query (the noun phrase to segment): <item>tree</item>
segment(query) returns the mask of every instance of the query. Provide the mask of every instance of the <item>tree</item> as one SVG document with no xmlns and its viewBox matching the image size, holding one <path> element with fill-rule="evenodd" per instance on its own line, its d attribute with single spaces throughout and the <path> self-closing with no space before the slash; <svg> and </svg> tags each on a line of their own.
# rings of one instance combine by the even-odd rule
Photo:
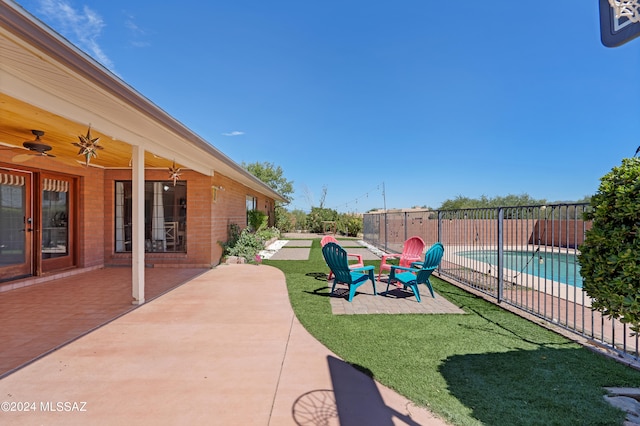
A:
<svg viewBox="0 0 640 426">
<path fill-rule="evenodd" d="M 274 214 L 276 227 L 284 232 L 290 231 L 292 226 L 291 219 L 283 205 L 288 204 L 292 199 L 292 195 L 294 191 L 293 186 L 293 182 L 286 179 L 283 175 L 283 171 L 281 167 L 269 162 L 262 163 L 258 162 L 247 164 L 243 162 L 241 166 L 281 195 L 288 201 L 284 203 L 276 201 Z"/>
<path fill-rule="evenodd" d="M 324 203 L 326 198 L 327 192 L 327 187 L 325 186 L 323 186 L 322 190 L 322 194 L 320 199 L 319 208 L 322 209 L 324 208 Z"/>
<path fill-rule="evenodd" d="M 289 232 L 295 230 L 301 230 L 305 229 L 306 223 L 307 214 L 303 210 L 299 209 L 293 209 L 295 210 L 284 212 L 283 215 L 287 217 L 285 227 L 281 228 L 278 226 L 279 229 L 284 232 Z"/>
<path fill-rule="evenodd" d="M 320 233 L 324 232 L 323 222 L 330 221 L 337 222 L 339 215 L 336 210 L 326 208 L 312 207 L 312 208 L 306 219 L 306 229 L 311 232 Z"/>
<path fill-rule="evenodd" d="M 497 196 L 493 198 L 490 198 L 483 194 L 479 199 L 474 199 L 458 195 L 455 199 L 444 201 L 438 210 L 452 210 L 474 208 L 514 207 L 515 206 L 527 206 L 545 204 L 546 200 L 542 199 L 538 201 L 527 194 L 516 195 L 510 194 L 506 196 Z"/>
<path fill-rule="evenodd" d="M 585 213 L 585 218 L 593 221 L 592 228 L 586 232 L 585 241 L 580 247 L 578 258 L 580 264 L 584 290 L 592 299 L 592 307 L 607 316 L 628 324 L 635 333 L 640 332 L 640 158 L 625 158 L 620 167 L 614 167 L 611 172 L 602 177 L 598 191 L 591 199 L 592 210 Z"/>
<path fill-rule="evenodd" d="M 275 166 L 273 163 L 267 162 L 262 163 L 258 162 L 247 164 L 243 162 L 241 166 L 281 195 L 289 202 L 292 200 L 292 195 L 294 191 L 293 186 L 293 181 L 289 181 L 283 176 L 284 172 L 280 166 Z"/>
<path fill-rule="evenodd" d="M 295 209 L 291 211 L 286 210 L 283 206 L 276 206 L 276 216 L 277 220 L 275 225 L 277 229 L 281 232 L 291 232 L 297 230 L 301 230 L 305 229 L 306 224 L 306 220 L 307 214 L 303 211 L 299 209 Z"/>
</svg>

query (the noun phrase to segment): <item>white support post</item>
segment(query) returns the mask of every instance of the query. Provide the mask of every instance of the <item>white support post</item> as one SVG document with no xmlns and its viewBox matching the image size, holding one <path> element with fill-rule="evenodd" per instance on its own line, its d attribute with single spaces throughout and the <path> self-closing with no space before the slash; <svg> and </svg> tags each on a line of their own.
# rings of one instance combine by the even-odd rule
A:
<svg viewBox="0 0 640 426">
<path fill-rule="evenodd" d="M 132 255 L 132 288 L 133 304 L 139 305 L 145 303 L 145 266 L 144 201 L 145 192 L 144 191 L 145 180 L 144 157 L 145 152 L 143 147 L 135 145 L 132 148 Z"/>
</svg>

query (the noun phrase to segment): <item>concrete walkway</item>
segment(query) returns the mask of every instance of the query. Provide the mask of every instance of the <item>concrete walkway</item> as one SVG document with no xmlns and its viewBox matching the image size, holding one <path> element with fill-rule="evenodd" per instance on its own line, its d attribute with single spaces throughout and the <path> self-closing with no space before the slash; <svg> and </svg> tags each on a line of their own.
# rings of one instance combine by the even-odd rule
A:
<svg viewBox="0 0 640 426">
<path fill-rule="evenodd" d="M 264 265 L 224 265 L 208 272 L 0 380 L 0 424 L 39 425 L 232 425 L 445 425 L 442 421 L 346 364 L 309 335 L 296 319 L 289 303 L 284 275 L 280 270 Z"/>
</svg>

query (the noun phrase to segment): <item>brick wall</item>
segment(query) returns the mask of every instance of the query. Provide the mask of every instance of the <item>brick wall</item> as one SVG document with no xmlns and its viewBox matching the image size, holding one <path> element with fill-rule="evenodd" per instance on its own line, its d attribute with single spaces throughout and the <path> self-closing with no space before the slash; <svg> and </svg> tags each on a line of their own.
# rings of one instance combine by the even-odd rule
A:
<svg viewBox="0 0 640 426">
<path fill-rule="evenodd" d="M 79 251 L 78 266 L 83 267 L 102 266 L 104 263 L 103 252 L 104 240 L 104 226 L 103 213 L 105 209 L 105 200 L 103 196 L 104 176 L 104 172 L 100 169 L 89 167 L 82 167 L 82 172 L 83 176 L 78 179 L 78 234 Z"/>
<path fill-rule="evenodd" d="M 268 214 L 272 225 L 274 201 L 218 173 L 211 177 L 187 170 L 182 173 L 181 178 L 187 181 L 187 204 L 186 253 L 146 253 L 145 263 L 158 267 L 167 266 L 177 267 L 218 265 L 224 251 L 219 243 L 227 240 L 229 224 L 235 223 L 243 229 L 246 225 L 246 195 L 256 196 L 258 208 Z M 20 164 L 12 163 L 11 159 L 17 154 L 11 150 L 0 150 L 0 167 L 27 171 L 38 177 L 43 170 L 75 177 L 75 201 L 77 205 L 77 227 L 75 231 L 76 248 L 75 266 L 84 268 L 108 265 L 131 265 L 131 253 L 115 253 L 115 180 L 131 180 L 131 170 L 107 170 L 79 165 L 75 167 L 66 165 L 51 158 L 36 157 Z M 168 180 L 167 170 L 146 170 L 145 180 Z M 224 188 L 215 190 L 215 201 L 213 188 Z"/>
<path fill-rule="evenodd" d="M 227 241 L 229 225 L 236 224 L 243 230 L 247 225 L 246 208 L 246 196 L 255 196 L 257 209 L 269 215 L 269 224 L 273 223 L 273 211 L 274 201 L 249 189 L 245 186 L 222 175 L 216 175 L 212 180 L 212 187 L 221 187 L 224 189 L 217 189 L 217 199 L 212 203 L 213 207 L 211 214 L 211 240 L 214 244 L 214 257 L 216 261 L 219 261 L 222 255 L 222 247 L 218 242 L 223 241 Z"/>
</svg>

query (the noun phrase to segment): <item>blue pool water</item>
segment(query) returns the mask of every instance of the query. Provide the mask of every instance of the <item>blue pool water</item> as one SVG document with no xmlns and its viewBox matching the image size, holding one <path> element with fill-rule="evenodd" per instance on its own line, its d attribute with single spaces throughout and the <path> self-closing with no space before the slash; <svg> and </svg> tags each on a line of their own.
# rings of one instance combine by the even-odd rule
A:
<svg viewBox="0 0 640 426">
<path fill-rule="evenodd" d="M 582 277 L 580 274 L 580 267 L 575 254 L 562 253 L 542 252 L 504 251 L 504 267 L 513 271 L 517 274 L 524 273 L 582 288 Z M 493 265 L 497 265 L 498 255 L 496 250 L 484 250 L 482 251 L 473 251 L 457 252 L 458 255 L 475 260 Z"/>
</svg>

